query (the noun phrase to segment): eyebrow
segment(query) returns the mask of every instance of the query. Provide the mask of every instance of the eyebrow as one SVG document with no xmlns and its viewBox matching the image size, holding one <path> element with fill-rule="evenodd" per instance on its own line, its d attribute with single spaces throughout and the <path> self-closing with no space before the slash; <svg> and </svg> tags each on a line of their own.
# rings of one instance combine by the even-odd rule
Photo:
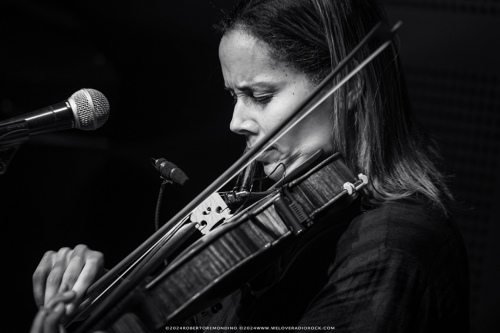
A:
<svg viewBox="0 0 500 333">
<path fill-rule="evenodd" d="M 236 89 L 243 91 L 254 90 L 252 89 L 259 88 L 267 88 L 267 89 L 271 88 L 275 88 L 277 83 L 265 82 L 259 82 L 255 83 L 241 86 L 237 86 Z M 233 88 L 231 88 L 226 85 L 224 87 L 225 90 L 233 90 Z"/>
</svg>

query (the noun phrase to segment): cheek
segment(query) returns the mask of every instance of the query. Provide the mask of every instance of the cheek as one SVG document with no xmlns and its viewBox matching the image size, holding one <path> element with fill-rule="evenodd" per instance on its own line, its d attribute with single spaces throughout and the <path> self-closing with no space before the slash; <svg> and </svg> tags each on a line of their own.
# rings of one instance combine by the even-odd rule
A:
<svg viewBox="0 0 500 333">
<path fill-rule="evenodd" d="M 330 147 L 332 138 L 332 120 L 331 115 L 332 111 L 331 107 L 331 103 L 326 102 L 319 106 L 310 114 L 287 133 L 287 135 L 283 138 L 282 143 L 292 147 L 304 149 L 306 147 L 310 147 L 311 149 L 322 148 L 326 151 L 331 151 Z"/>
<path fill-rule="evenodd" d="M 271 109 L 265 110 L 263 114 L 261 114 L 259 118 L 259 122 L 262 128 L 267 135 L 270 131 L 280 125 L 287 117 L 291 113 L 291 109 L 285 105 L 280 105 L 280 107 L 275 107 Z"/>
<path fill-rule="evenodd" d="M 275 105 L 273 105 L 273 109 L 268 113 L 269 122 L 272 122 L 274 127 L 280 123 L 291 114 L 292 114 L 301 103 L 309 94 L 309 90 L 301 86 L 303 85 L 299 85 L 294 87 L 285 93 L 277 100 Z"/>
</svg>

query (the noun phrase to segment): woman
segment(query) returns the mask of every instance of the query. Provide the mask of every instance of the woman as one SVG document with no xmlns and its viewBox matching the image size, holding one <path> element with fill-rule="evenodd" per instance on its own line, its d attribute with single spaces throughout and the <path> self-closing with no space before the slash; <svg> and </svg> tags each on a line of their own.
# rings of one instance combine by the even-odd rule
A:
<svg viewBox="0 0 500 333">
<path fill-rule="evenodd" d="M 216 307 L 208 326 L 285 326 L 370 332 L 443 331 L 463 332 L 468 330 L 468 288 L 467 265 L 463 242 L 455 225 L 450 218 L 450 206 L 453 200 L 435 164 L 438 156 L 432 142 L 412 119 L 397 49 L 392 47 L 381 54 L 337 93 L 258 158 L 266 174 L 276 181 L 320 149 L 328 156 L 335 152 L 341 152 L 348 166 L 356 173 L 362 172 L 368 176 L 369 184 L 363 191 L 363 199 L 352 204 L 343 216 L 319 222 L 296 247 L 284 254 L 280 261 Z M 245 137 L 250 148 L 283 119 L 360 41 L 380 21 L 386 22 L 385 14 L 376 0 L 242 0 L 220 25 L 222 36 L 219 53 L 225 84 L 235 101 L 231 130 Z M 46 253 L 33 277 L 36 303 L 41 306 L 55 296 L 61 285 L 67 285 L 77 294 L 74 302 L 66 308 L 70 314 L 79 303 L 82 295 L 103 269 L 102 254 L 81 246 L 73 249 Z M 358 54 L 350 69 L 363 60 L 378 45 L 375 41 Z"/>
</svg>

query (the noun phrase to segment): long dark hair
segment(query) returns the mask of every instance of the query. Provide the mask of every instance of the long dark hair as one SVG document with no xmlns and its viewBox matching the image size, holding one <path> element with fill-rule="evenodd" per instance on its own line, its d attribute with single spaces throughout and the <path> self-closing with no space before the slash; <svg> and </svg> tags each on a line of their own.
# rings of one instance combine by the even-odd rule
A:
<svg viewBox="0 0 500 333">
<path fill-rule="evenodd" d="M 386 201 L 418 196 L 425 198 L 440 208 L 445 215 L 453 199 L 445 183 L 443 174 L 435 166 L 440 157 L 433 142 L 421 127 L 413 120 L 409 100 L 398 54 L 398 48 L 393 45 L 374 60 L 343 89 L 336 94 L 332 114 L 333 121 L 332 138 L 335 149 L 343 154 L 349 167 L 356 171 L 365 173 L 369 178 L 370 182 L 365 191 L 365 196 L 376 206 Z M 331 72 L 378 22 L 387 23 L 386 15 L 381 5 L 375 0 L 242 0 L 237 2 L 233 10 L 224 17 L 218 27 L 222 34 L 239 29 L 267 43 L 270 55 L 273 60 L 284 63 L 307 75 L 312 82 L 317 84 Z M 375 41 L 359 54 L 357 61 L 361 61 L 380 44 Z M 348 108 L 349 92 L 360 92 L 355 104 Z M 346 72 L 354 67 L 354 62 Z"/>
</svg>

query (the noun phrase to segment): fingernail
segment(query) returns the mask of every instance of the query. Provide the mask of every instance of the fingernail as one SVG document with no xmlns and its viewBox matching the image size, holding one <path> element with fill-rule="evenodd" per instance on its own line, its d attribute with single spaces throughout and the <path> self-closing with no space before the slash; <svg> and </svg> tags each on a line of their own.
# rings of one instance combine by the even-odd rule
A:
<svg viewBox="0 0 500 333">
<path fill-rule="evenodd" d="M 66 315 L 71 315 L 74 311 L 75 310 L 75 306 L 72 302 L 70 305 L 69 303 L 66 307 Z"/>
<path fill-rule="evenodd" d="M 54 310 L 54 311 L 58 313 L 62 311 L 63 311 L 64 307 L 64 303 L 58 303 Z"/>
</svg>

